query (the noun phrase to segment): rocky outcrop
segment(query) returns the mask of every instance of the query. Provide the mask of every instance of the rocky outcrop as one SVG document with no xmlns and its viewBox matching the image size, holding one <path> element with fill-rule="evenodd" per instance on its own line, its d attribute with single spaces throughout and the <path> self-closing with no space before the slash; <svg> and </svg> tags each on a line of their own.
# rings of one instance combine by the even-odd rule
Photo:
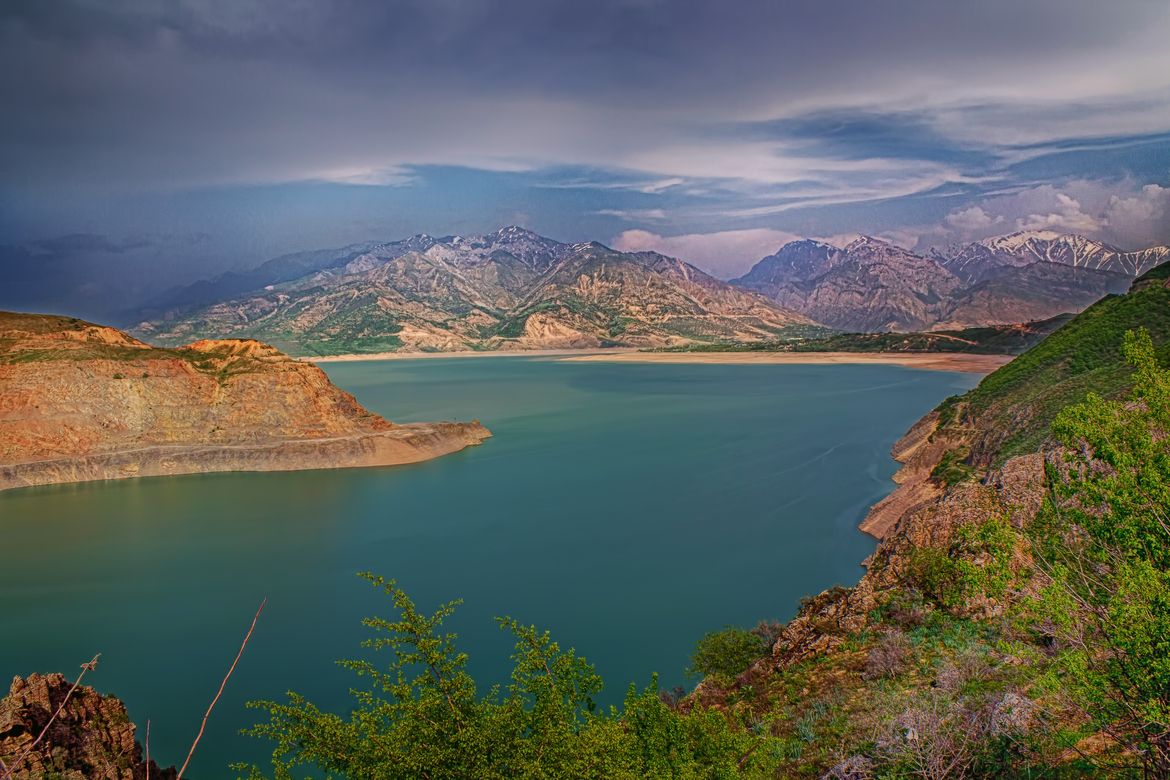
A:
<svg viewBox="0 0 1170 780">
<path fill-rule="evenodd" d="M 403 464 L 434 458 L 481 442 L 491 434 L 479 422 L 396 425 L 364 409 L 353 396 L 336 387 L 319 367 L 292 359 L 270 346 L 254 340 L 202 340 L 178 349 L 157 349 L 112 329 L 64 318 L 0 313 L 0 474 L 0 489 L 62 482 L 217 471 L 271 471 Z"/>
<path fill-rule="evenodd" d="M 893 478 L 898 488 L 872 507 L 859 527 L 863 531 L 879 539 L 883 538 L 904 515 L 941 496 L 942 487 L 931 479 L 931 473 L 946 452 L 958 444 L 953 438 L 938 433 L 939 417 L 938 412 L 932 412 L 920 420 L 893 446 L 892 455 L 902 466 Z"/>
<path fill-rule="evenodd" d="M 92 777 L 113 780 L 174 780 L 177 774 L 174 767 L 162 769 L 152 760 L 147 764 L 136 730 L 123 703 L 112 696 L 104 696 L 87 686 L 80 686 L 70 695 L 71 682 L 60 674 L 33 674 L 25 678 L 15 677 L 6 697 L 0 701 L 0 757 L 13 780 L 53 777 L 63 780 L 87 780 Z M 40 742 L 35 742 L 47 724 L 49 728 Z M 54 714 L 64 701 L 66 705 L 54 719 Z"/>
<path fill-rule="evenodd" d="M 774 646 L 772 656 L 755 673 L 782 667 L 835 650 L 847 637 L 869 626 L 874 609 L 905 586 L 911 574 L 917 550 L 947 550 L 959 528 L 983 522 L 994 516 L 1005 516 L 1020 528 L 1033 520 L 1041 506 L 1045 489 L 1045 456 L 1038 453 L 1011 459 L 982 482 L 967 482 L 948 488 L 894 516 L 874 554 L 867 560 L 867 571 L 853 588 L 834 588 L 806 601 L 796 617 L 785 626 Z M 992 602 L 971 603 L 961 607 L 968 614 L 994 614 L 1003 606 Z M 937 421 L 925 420 L 926 425 L 906 437 L 913 453 L 921 453 L 923 429 Z M 1021 557 L 1013 566 L 1024 568 L 1029 563 Z"/>
</svg>

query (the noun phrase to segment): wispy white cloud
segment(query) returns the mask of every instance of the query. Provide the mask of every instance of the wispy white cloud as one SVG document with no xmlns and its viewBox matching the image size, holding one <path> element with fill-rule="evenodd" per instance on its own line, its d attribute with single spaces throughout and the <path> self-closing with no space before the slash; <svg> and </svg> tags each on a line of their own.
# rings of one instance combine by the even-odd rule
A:
<svg viewBox="0 0 1170 780">
<path fill-rule="evenodd" d="M 668 216 L 666 211 L 662 209 L 602 209 L 595 212 L 596 214 L 616 217 L 628 221 L 658 221 L 665 220 Z"/>
</svg>

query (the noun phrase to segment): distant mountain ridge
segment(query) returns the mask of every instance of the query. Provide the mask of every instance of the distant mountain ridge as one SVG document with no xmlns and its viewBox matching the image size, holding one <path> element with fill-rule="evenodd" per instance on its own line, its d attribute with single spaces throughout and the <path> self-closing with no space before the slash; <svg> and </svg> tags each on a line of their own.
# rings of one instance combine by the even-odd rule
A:
<svg viewBox="0 0 1170 780">
<path fill-rule="evenodd" d="M 421 234 L 399 242 L 357 245 L 341 250 L 281 258 L 254 271 L 211 283 L 225 290 L 247 283 L 252 288 L 208 304 L 201 288 L 175 292 L 167 315 L 140 324 L 135 331 L 168 345 L 197 337 L 257 337 L 302 354 L 422 350 L 570 348 L 616 346 L 668 346 L 695 343 L 775 340 L 793 329 L 814 328 L 809 317 L 789 311 L 752 292 L 733 287 L 680 260 L 650 252 L 622 253 L 597 243 L 564 244 L 513 225 L 483 236 L 435 238 Z"/>
<path fill-rule="evenodd" d="M 997 268 L 1008 266 L 1022 267 L 1039 262 L 1120 274 L 1133 278 L 1170 259 L 1170 247 L 1158 247 L 1128 252 L 1078 234 L 1062 234 L 1052 231 L 1021 231 L 1015 233 L 942 248 L 932 248 L 930 255 L 961 278 L 977 278 Z"/>
<path fill-rule="evenodd" d="M 824 325 L 850 331 L 908 331 L 1000 325 L 1049 319 L 1060 314 L 1082 310 L 1107 294 L 1124 292 L 1135 277 L 1170 258 L 1170 247 L 1156 247 L 1130 253 L 1081 236 L 1034 230 L 917 254 L 872 237 L 861 237 L 843 248 L 811 240 L 793 241 L 757 263 L 749 272 L 730 283 L 762 294 L 782 306 L 804 314 Z"/>
</svg>

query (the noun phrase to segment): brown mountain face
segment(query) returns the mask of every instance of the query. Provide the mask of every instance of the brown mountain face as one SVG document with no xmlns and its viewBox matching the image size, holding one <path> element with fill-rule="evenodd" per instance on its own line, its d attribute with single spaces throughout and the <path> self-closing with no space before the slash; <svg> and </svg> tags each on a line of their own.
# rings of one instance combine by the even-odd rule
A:
<svg viewBox="0 0 1170 780">
<path fill-rule="evenodd" d="M 777 254 L 762 260 L 746 275 L 732 281 L 736 285 L 762 293 L 782 306 L 798 311 L 825 325 L 851 331 L 926 330 L 939 322 L 946 309 L 946 301 L 962 286 L 957 278 L 933 261 L 873 238 L 862 237 L 842 249 L 815 242 L 804 241 L 786 245 Z"/>
<path fill-rule="evenodd" d="M 35 484 L 209 471 L 276 470 L 394 464 L 424 460 L 478 443 L 490 435 L 478 422 L 396 425 L 364 409 L 351 395 L 334 386 L 318 367 L 291 359 L 271 346 L 252 340 L 202 340 L 177 349 L 157 349 L 114 329 L 70 318 L 0 312 L 0 489 Z"/>
<path fill-rule="evenodd" d="M 1085 238 L 1046 233 L 1022 233 L 919 255 L 871 238 L 863 238 L 842 249 L 812 241 L 793 242 L 763 260 L 732 284 L 760 292 L 776 302 L 830 326 L 851 331 L 895 331 L 974 327 L 1042 320 L 1081 310 L 1107 294 L 1124 292 L 1135 276 L 1170 255 L 1166 247 L 1126 253 Z"/>
<path fill-rule="evenodd" d="M 619 346 L 663 346 L 725 341 L 767 341 L 814 326 L 808 317 L 786 310 L 756 294 L 730 286 L 681 261 L 651 253 L 621 253 L 595 243 L 566 245 L 518 228 L 506 228 L 484 237 L 415 240 L 404 251 L 402 242 L 374 248 L 341 264 L 220 303 L 138 326 L 138 332 L 168 345 L 201 336 L 261 338 L 293 351 L 316 355 L 389 351 L 453 351 L 473 349 L 523 349 Z"/>
</svg>

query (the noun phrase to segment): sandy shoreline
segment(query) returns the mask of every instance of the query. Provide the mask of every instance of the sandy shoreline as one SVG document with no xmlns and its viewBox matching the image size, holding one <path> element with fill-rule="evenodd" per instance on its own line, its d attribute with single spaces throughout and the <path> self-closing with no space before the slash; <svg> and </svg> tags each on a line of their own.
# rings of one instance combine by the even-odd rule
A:
<svg viewBox="0 0 1170 780">
<path fill-rule="evenodd" d="M 684 364 L 724 364 L 749 365 L 786 364 L 871 364 L 897 365 L 922 369 L 978 373 L 989 373 L 1010 361 L 1013 356 L 1003 355 L 981 355 L 957 353 L 861 353 L 839 352 L 718 352 L 670 353 L 628 352 L 619 354 L 598 353 L 567 357 L 561 360 L 588 362 L 622 362 Z"/>
<path fill-rule="evenodd" d="M 897 365 L 921 369 L 987 374 L 1010 361 L 1012 356 L 951 353 L 763 352 L 645 352 L 630 348 L 612 348 L 603 350 L 528 350 L 448 352 L 444 353 L 397 352 L 313 357 L 302 359 L 315 363 L 396 360 L 507 357 L 549 357 L 572 362 L 611 362 L 634 363 L 754 365 L 788 364 L 798 365 L 851 364 Z"/>
<path fill-rule="evenodd" d="M 565 357 L 636 353 L 636 348 L 609 348 L 604 350 L 578 349 L 512 350 L 442 352 L 391 352 L 302 357 L 298 359 L 308 362 L 318 363 L 364 361 L 433 359 L 466 358 L 507 357 Z"/>
</svg>

